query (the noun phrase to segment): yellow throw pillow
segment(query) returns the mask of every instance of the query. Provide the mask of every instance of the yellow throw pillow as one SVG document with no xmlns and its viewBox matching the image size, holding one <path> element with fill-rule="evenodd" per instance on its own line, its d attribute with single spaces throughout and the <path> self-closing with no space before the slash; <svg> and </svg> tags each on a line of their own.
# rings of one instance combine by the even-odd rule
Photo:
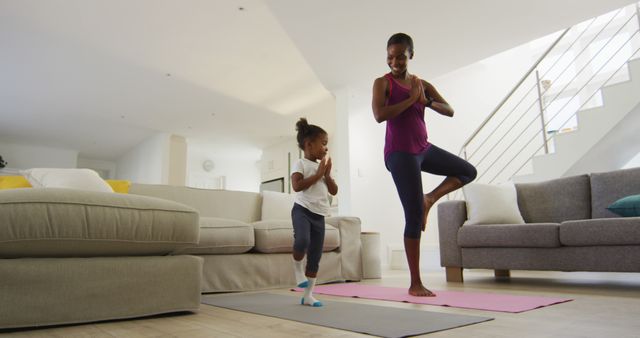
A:
<svg viewBox="0 0 640 338">
<path fill-rule="evenodd" d="M 115 180 L 107 179 L 106 182 L 110 185 L 114 192 L 119 193 L 128 194 L 129 189 L 131 184 L 131 182 L 127 180 Z"/>
<path fill-rule="evenodd" d="M 23 176 L 0 176 L 0 190 L 3 189 L 27 188 L 28 188 L 32 187 L 28 180 Z"/>
<path fill-rule="evenodd" d="M 5 189 L 27 188 L 31 188 L 32 186 L 27 179 L 23 176 L 0 176 L 0 190 Z M 108 185 L 112 188 L 114 192 L 126 194 L 128 193 L 131 183 L 130 181 L 124 180 L 105 180 Z"/>
</svg>

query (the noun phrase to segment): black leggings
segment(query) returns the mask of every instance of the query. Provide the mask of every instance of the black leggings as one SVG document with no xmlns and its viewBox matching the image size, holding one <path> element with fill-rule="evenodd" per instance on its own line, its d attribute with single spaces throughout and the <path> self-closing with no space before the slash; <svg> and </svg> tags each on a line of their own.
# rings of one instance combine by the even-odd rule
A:
<svg viewBox="0 0 640 338">
<path fill-rule="evenodd" d="M 386 167 L 391 173 L 403 207 L 405 216 L 405 225 L 404 236 L 408 238 L 417 239 L 421 236 L 422 221 L 424 216 L 424 196 L 421 175 L 422 171 L 432 174 L 457 178 L 465 185 L 475 179 L 477 174 L 475 167 L 463 159 L 432 144 L 426 150 L 418 154 L 412 154 L 398 151 L 390 153 L 386 160 Z"/>
<path fill-rule="evenodd" d="M 325 232 L 325 220 L 324 216 L 312 212 L 299 204 L 295 203 L 292 209 L 292 218 L 294 234 L 294 239 L 293 250 L 299 252 L 306 253 L 307 258 L 307 262 L 305 271 L 315 273 L 319 270 L 319 264 L 322 254 Z"/>
</svg>

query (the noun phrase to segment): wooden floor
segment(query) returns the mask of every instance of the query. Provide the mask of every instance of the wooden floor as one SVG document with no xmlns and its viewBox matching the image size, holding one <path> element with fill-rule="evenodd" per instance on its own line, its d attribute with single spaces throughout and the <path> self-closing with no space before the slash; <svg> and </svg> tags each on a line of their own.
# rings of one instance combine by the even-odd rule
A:
<svg viewBox="0 0 640 338">
<path fill-rule="evenodd" d="M 335 300 L 441 312 L 494 317 L 492 321 L 430 334 L 428 337 L 614 337 L 640 337 L 640 274 L 536 272 L 513 271 L 509 282 L 496 282 L 493 278 L 493 272 L 485 270 L 465 271 L 465 284 L 445 283 L 443 271 L 423 274 L 428 287 L 434 290 L 448 290 L 486 292 L 498 292 L 519 295 L 572 297 L 573 301 L 516 314 L 452 308 L 438 306 L 410 304 L 318 295 L 320 299 Z M 115 321 L 31 330 L 21 330 L 1 333 L 2 337 L 205 337 L 371 337 L 365 335 L 214 307 L 203 305 L 197 314 L 175 314 L 132 320 Z M 405 271 L 383 271 L 383 279 L 367 280 L 362 283 L 406 288 L 409 274 Z M 287 289 L 274 292 L 290 293 Z"/>
</svg>

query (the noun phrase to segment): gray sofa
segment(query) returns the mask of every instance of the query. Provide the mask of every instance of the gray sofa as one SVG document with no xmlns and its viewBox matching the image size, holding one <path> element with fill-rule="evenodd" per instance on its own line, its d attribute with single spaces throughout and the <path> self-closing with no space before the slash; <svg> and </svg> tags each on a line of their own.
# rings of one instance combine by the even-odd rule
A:
<svg viewBox="0 0 640 338">
<path fill-rule="evenodd" d="M 516 184 L 518 206 L 526 224 L 497 224 L 463 225 L 467 217 L 466 202 L 458 200 L 442 202 L 438 207 L 438 222 L 441 266 L 445 267 L 447 281 L 463 282 L 462 269 L 493 269 L 496 277 L 510 277 L 510 270 L 596 271 L 603 272 L 640 272 L 640 217 L 620 217 L 606 209 L 612 202 L 629 195 L 640 194 L 640 167 L 622 170 L 561 178 L 542 182 Z"/>
</svg>

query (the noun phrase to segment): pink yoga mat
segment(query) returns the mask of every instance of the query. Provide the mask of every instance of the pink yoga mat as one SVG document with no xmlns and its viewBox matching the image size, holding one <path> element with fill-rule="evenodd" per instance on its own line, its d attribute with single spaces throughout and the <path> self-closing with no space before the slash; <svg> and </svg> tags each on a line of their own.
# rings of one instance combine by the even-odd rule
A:
<svg viewBox="0 0 640 338">
<path fill-rule="evenodd" d="M 445 306 L 503 312 L 517 313 L 555 304 L 571 301 L 571 299 L 565 298 L 509 295 L 492 293 L 483 293 L 460 291 L 434 291 L 436 297 L 418 297 L 409 295 L 406 288 L 399 288 L 357 284 L 353 283 L 342 283 L 338 284 L 319 285 L 314 288 L 313 292 L 319 294 L 381 300 Z M 303 289 L 295 289 L 296 292 Z"/>
</svg>

